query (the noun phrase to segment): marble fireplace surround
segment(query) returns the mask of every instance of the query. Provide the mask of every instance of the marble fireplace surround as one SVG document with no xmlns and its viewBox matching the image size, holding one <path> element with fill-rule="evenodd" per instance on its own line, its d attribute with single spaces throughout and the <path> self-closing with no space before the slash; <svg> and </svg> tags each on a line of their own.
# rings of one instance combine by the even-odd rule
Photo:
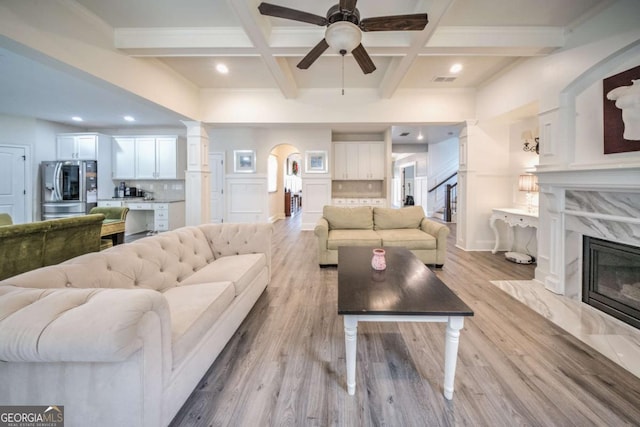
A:
<svg viewBox="0 0 640 427">
<path fill-rule="evenodd" d="M 540 245 L 539 262 L 536 271 L 536 279 L 543 282 L 546 289 L 579 301 L 582 295 L 582 239 L 584 235 L 623 243 L 640 248 L 640 164 L 613 164 L 611 165 L 585 166 L 560 169 L 538 167 L 536 173 L 539 179 L 540 195 L 540 219 L 539 240 L 548 244 Z"/>
</svg>

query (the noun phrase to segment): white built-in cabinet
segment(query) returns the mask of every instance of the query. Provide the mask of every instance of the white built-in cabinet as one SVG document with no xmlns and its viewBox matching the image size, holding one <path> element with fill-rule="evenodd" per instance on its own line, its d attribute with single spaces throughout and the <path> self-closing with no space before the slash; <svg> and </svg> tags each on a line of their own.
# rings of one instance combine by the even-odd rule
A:
<svg viewBox="0 0 640 427">
<path fill-rule="evenodd" d="M 383 180 L 385 177 L 385 151 L 383 142 L 334 142 L 334 180 Z"/>
<path fill-rule="evenodd" d="M 58 160 L 98 160 L 98 148 L 99 134 L 57 134 L 57 151 L 56 155 Z"/>
<path fill-rule="evenodd" d="M 113 144 L 113 179 L 137 179 L 142 180 L 165 179 L 184 179 L 184 172 L 186 168 L 186 148 L 181 139 L 174 136 L 143 136 L 139 137 L 115 137 Z"/>
</svg>

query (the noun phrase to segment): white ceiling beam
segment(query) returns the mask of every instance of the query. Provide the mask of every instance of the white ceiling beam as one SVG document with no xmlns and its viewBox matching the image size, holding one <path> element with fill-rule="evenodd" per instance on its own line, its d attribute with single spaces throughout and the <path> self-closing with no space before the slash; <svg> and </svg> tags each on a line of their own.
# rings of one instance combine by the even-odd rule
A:
<svg viewBox="0 0 640 427">
<path fill-rule="evenodd" d="M 265 55 L 264 51 L 257 48 L 241 27 L 227 27 L 225 28 L 117 28 L 114 32 L 114 46 L 134 56 L 252 56 Z M 505 56 L 533 56 L 545 54 L 564 45 L 565 41 L 564 29 L 555 27 L 455 27 L 437 27 L 427 43 L 418 50 L 418 56 L 433 55 L 482 55 Z M 275 56 L 303 56 L 324 37 L 324 29 L 293 27 L 271 29 L 267 52 Z M 411 39 L 408 32 L 372 32 L 363 34 L 363 43 L 371 56 L 407 56 L 412 48 Z"/>
<path fill-rule="evenodd" d="M 406 75 L 409 69 L 417 57 L 420 51 L 426 44 L 433 34 L 438 26 L 440 20 L 455 0 L 438 0 L 431 3 L 432 7 L 428 8 L 427 2 L 423 0 L 419 2 L 416 8 L 417 13 L 427 11 L 429 22 L 424 30 L 413 36 L 411 45 L 407 53 L 404 57 L 393 59 L 384 76 L 379 91 L 381 98 L 387 99 L 391 98 Z"/>
<path fill-rule="evenodd" d="M 267 19 L 260 15 L 252 0 L 248 5 L 246 0 L 226 0 L 235 13 L 248 37 L 261 56 L 264 62 L 277 84 L 285 98 L 290 99 L 296 98 L 298 91 L 296 83 L 286 61 L 277 59 L 272 53 L 265 34 L 271 29 L 266 27 L 268 25 Z"/>
</svg>

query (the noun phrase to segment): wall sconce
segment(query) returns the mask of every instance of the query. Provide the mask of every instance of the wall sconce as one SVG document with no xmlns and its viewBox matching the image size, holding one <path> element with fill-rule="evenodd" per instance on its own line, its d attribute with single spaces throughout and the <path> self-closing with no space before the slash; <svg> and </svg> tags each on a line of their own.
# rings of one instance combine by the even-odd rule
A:
<svg viewBox="0 0 640 427">
<path fill-rule="evenodd" d="M 518 186 L 519 191 L 527 191 L 527 205 L 528 211 L 530 214 L 533 210 L 532 205 L 532 192 L 538 192 L 538 180 L 536 175 L 526 174 L 519 175 Z"/>
<path fill-rule="evenodd" d="M 523 151 L 528 152 L 534 152 L 539 155 L 539 137 L 534 137 L 531 131 L 522 131 L 521 139 L 524 140 Z"/>
</svg>

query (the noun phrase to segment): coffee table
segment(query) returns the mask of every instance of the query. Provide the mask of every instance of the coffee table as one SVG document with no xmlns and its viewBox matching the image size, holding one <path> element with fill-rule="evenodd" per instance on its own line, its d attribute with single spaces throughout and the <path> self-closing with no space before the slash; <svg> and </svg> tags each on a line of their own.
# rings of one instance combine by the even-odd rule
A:
<svg viewBox="0 0 640 427">
<path fill-rule="evenodd" d="M 338 247 L 338 314 L 344 316 L 347 378 L 347 389 L 350 396 L 355 393 L 355 377 L 358 322 L 446 322 L 444 382 L 444 397 L 449 400 L 453 398 L 454 380 L 460 332 L 463 326 L 465 316 L 473 316 L 473 311 L 455 294 L 428 268 L 405 247 L 386 247 L 386 270 L 376 271 L 371 267 L 372 247 Z"/>
</svg>

